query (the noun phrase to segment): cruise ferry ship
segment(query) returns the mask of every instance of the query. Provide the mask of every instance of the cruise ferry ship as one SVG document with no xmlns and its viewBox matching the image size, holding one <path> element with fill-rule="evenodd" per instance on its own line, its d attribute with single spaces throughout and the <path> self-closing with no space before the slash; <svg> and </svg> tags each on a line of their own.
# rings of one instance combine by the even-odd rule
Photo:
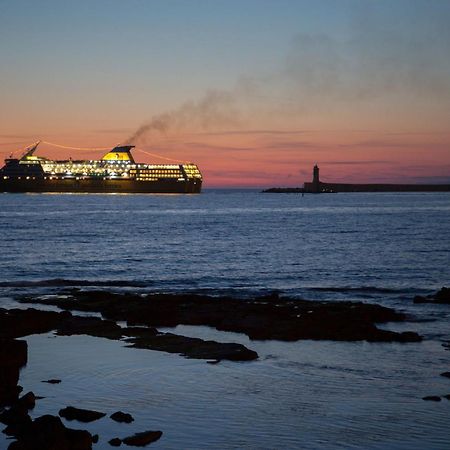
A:
<svg viewBox="0 0 450 450">
<path fill-rule="evenodd" d="M 5 160 L 5 165 L 0 170 L 0 192 L 63 192 L 86 193 L 200 193 L 202 184 L 202 176 L 197 166 L 191 163 L 175 164 L 150 164 L 136 163 L 131 152 L 134 146 L 130 145 L 117 146 L 109 151 L 99 160 L 53 160 L 43 157 L 34 155 L 39 142 L 28 148 L 21 158 L 9 158 Z"/>
</svg>

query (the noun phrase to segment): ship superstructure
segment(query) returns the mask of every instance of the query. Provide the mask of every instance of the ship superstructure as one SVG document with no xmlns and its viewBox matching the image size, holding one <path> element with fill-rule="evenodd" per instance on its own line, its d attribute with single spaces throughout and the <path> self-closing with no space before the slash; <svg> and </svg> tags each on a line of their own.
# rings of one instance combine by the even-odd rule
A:
<svg viewBox="0 0 450 450">
<path fill-rule="evenodd" d="M 130 145 L 117 146 L 109 151 L 99 160 L 53 160 L 43 157 L 34 155 L 39 142 L 29 148 L 21 158 L 9 158 L 5 160 L 5 165 L 0 171 L 0 192 L 96 192 L 109 193 L 200 193 L 202 183 L 202 176 L 197 166 L 191 163 L 173 164 L 148 164 L 136 163 L 131 152 L 134 146 Z"/>
</svg>

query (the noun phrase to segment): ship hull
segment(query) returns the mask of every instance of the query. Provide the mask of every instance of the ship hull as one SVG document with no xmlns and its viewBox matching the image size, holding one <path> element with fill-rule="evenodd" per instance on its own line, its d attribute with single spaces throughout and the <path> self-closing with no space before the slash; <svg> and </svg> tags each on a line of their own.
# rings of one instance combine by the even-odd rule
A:
<svg viewBox="0 0 450 450">
<path fill-rule="evenodd" d="M 129 179 L 77 179 L 73 178 L 53 179 L 33 179 L 0 179 L 0 192 L 21 193 L 143 193 L 192 194 L 201 192 L 201 180 L 184 180 L 180 181 L 172 180 L 140 181 Z"/>
</svg>

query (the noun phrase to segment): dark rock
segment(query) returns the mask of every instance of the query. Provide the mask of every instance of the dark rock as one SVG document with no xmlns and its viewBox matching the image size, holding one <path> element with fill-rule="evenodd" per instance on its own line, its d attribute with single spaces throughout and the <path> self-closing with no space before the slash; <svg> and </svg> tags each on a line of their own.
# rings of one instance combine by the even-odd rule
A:
<svg viewBox="0 0 450 450">
<path fill-rule="evenodd" d="M 112 446 L 114 447 L 118 447 L 121 446 L 122 442 L 122 440 L 118 438 L 114 438 L 107 442 Z"/>
<path fill-rule="evenodd" d="M 450 378 L 450 372 L 446 371 L 448 372 L 444 372 L 440 374 L 442 376 L 448 378 Z"/>
<path fill-rule="evenodd" d="M 20 368 L 26 364 L 27 360 L 27 345 L 26 341 L 18 340 L 4 337 L 0 337 L 0 406 L 9 405 L 17 400 L 18 396 L 22 389 L 21 387 L 17 385 L 19 378 L 19 374 Z M 0 334 L 1 332 L 2 321 L 1 318 L 2 314 L 0 312 Z"/>
<path fill-rule="evenodd" d="M 18 437 L 28 432 L 32 425 L 32 420 L 30 416 L 26 414 L 22 420 L 9 425 L 2 431 L 3 433 L 9 436 Z"/>
<path fill-rule="evenodd" d="M 403 343 L 410 342 L 421 342 L 422 340 L 422 338 L 418 333 L 414 332 L 401 332 L 398 337 L 398 342 L 405 342 Z"/>
<path fill-rule="evenodd" d="M 450 304 L 450 288 L 444 287 L 443 288 L 434 295 L 436 296 L 434 296 L 437 302 L 440 303 Z"/>
<path fill-rule="evenodd" d="M 9 425 L 14 423 L 20 421 L 23 417 L 28 415 L 28 412 L 23 408 L 17 407 L 17 405 L 15 405 L 8 409 L 6 409 L 0 413 L 0 422 L 4 424 Z"/>
<path fill-rule="evenodd" d="M 130 423 L 134 421 L 134 419 L 131 414 L 125 413 L 121 411 L 118 411 L 112 414 L 111 414 L 110 418 L 115 421 L 121 423 L 119 422 L 126 423 Z"/>
<path fill-rule="evenodd" d="M 147 431 L 145 432 L 137 433 L 132 436 L 124 438 L 122 441 L 125 444 L 131 446 L 145 446 L 160 439 L 163 433 L 160 431 Z"/>
<path fill-rule="evenodd" d="M 0 367 L 14 366 L 23 367 L 27 362 L 27 345 L 26 341 L 14 339 L 10 338 L 0 337 Z"/>
<path fill-rule="evenodd" d="M 59 379 L 51 379 L 47 380 L 44 380 L 40 382 L 52 384 L 57 384 L 61 383 L 61 380 Z"/>
<path fill-rule="evenodd" d="M 97 434 L 93 435 L 92 436 L 92 442 L 94 443 L 98 443 L 99 439 L 99 435 Z"/>
<path fill-rule="evenodd" d="M 414 297 L 413 302 L 417 304 L 425 303 L 446 304 L 450 304 L 450 288 L 444 287 L 434 294 L 426 296 L 427 297 L 422 296 L 418 296 Z"/>
<path fill-rule="evenodd" d="M 102 320 L 101 318 L 93 317 L 76 317 L 72 316 L 71 318 L 60 323 L 57 328 L 57 334 L 66 336 L 83 334 L 92 336 L 108 338 L 109 339 L 120 339 L 122 336 L 122 328 L 113 321 L 107 320 Z"/>
<path fill-rule="evenodd" d="M 121 327 L 114 322 L 94 317 L 85 317 L 73 316 L 69 311 L 59 312 L 35 310 L 31 308 L 26 310 L 16 309 L 12 309 L 8 310 L 0 309 L 0 337 L 15 337 L 26 336 L 32 334 L 43 333 L 57 330 L 58 335 L 66 335 L 83 334 L 114 339 L 120 339 L 122 335 L 121 332 Z M 27 303 L 33 300 L 27 299 Z"/>
<path fill-rule="evenodd" d="M 63 424 L 60 418 L 56 416 L 50 415 L 45 415 L 35 419 L 33 423 L 33 431 L 37 431 L 44 434 L 49 434 L 61 432 L 65 432 L 66 427 Z"/>
<path fill-rule="evenodd" d="M 55 328 L 58 335 L 73 335 L 84 334 L 112 339 L 121 339 L 124 335 L 129 337 L 131 346 L 181 354 L 188 357 L 203 359 L 225 359 L 237 361 L 246 361 L 258 358 L 256 353 L 239 344 L 225 344 L 169 334 L 160 333 L 152 327 L 128 327 L 123 329 L 112 320 L 106 320 L 96 317 L 85 317 L 73 316 L 67 312 L 41 316 L 41 311 L 31 310 L 15 310 L 12 316 L 16 322 L 23 320 L 28 323 L 27 330 L 31 330 L 30 318 L 36 317 L 42 331 L 44 324 Z M 10 327 L 13 328 L 12 317 L 8 317 Z"/>
<path fill-rule="evenodd" d="M 75 430 L 65 427 L 58 416 L 45 415 L 38 418 L 33 421 L 30 428 L 16 436 L 19 440 L 9 445 L 9 450 L 87 450 L 91 450 L 93 441 L 90 432 L 83 430 Z"/>
<path fill-rule="evenodd" d="M 35 395 L 31 392 L 29 392 L 13 403 L 11 407 L 0 414 L 0 422 L 6 424 L 7 428 L 2 431 L 6 434 L 14 436 L 19 436 L 27 432 L 31 428 L 32 420 L 28 414 L 28 410 L 34 408 L 35 404 Z"/>
<path fill-rule="evenodd" d="M 447 394 L 442 397 L 446 398 L 448 400 L 450 400 L 450 394 Z"/>
<path fill-rule="evenodd" d="M 92 450 L 93 437 L 88 431 L 84 430 L 72 429 L 66 428 L 66 437 L 69 444 L 69 448 L 72 450 L 82 450 L 87 449 Z"/>
<path fill-rule="evenodd" d="M 19 399 L 17 403 L 22 407 L 28 410 L 32 409 L 35 407 L 36 397 L 33 392 L 30 391 Z"/>
<path fill-rule="evenodd" d="M 428 401 L 433 401 L 437 402 L 441 401 L 441 398 L 438 396 L 426 396 L 422 398 L 423 400 Z"/>
<path fill-rule="evenodd" d="M 81 409 L 70 406 L 64 408 L 59 411 L 59 416 L 60 416 L 68 420 L 76 420 L 81 422 L 85 422 L 85 423 L 94 421 L 99 419 L 105 416 L 105 413 L 99 412 L 92 410 Z"/>
<path fill-rule="evenodd" d="M 46 333 L 56 329 L 59 324 L 64 320 L 69 318 L 72 316 L 70 312 L 59 312 L 35 310 L 31 308 L 26 310 L 20 309 L 16 309 L 2 310 L 0 314 L 0 336 L 16 338 L 33 334 Z"/>
<path fill-rule="evenodd" d="M 156 328 L 150 327 L 128 327 L 123 329 L 123 333 L 125 336 L 132 337 L 141 337 L 143 338 L 155 336 L 159 334 L 158 330 Z"/>
<path fill-rule="evenodd" d="M 189 358 L 200 359 L 214 360 L 250 361 L 258 358 L 258 354 L 242 345 L 235 343 L 219 343 L 215 341 L 205 341 L 201 339 L 182 336 L 169 333 L 162 333 L 158 336 L 143 338 L 132 338 L 127 341 L 133 343 L 129 347 L 151 349 L 180 354 Z"/>
<path fill-rule="evenodd" d="M 26 410 L 22 408 L 12 407 L 11 408 L 2 412 L 0 416 L 0 421 L 8 426 L 2 431 L 6 434 L 12 436 L 18 436 L 22 434 L 27 432 L 31 427 L 32 421 Z"/>
<path fill-rule="evenodd" d="M 269 339 L 292 341 L 303 339 L 319 339 L 349 341 L 367 340 L 373 342 L 418 342 L 422 338 L 415 332 L 400 333 L 379 329 L 375 324 L 393 321 L 405 321 L 405 315 L 383 306 L 358 302 L 325 302 L 283 298 L 273 295 L 251 299 L 238 299 L 227 297 L 217 297 L 189 294 L 156 294 L 140 295 L 122 294 L 99 291 L 74 292 L 70 298 L 37 300 L 41 303 L 50 304 L 66 309 L 94 312 L 100 312 L 104 318 L 111 320 L 126 320 L 130 328 L 122 330 L 123 334 L 137 339 L 144 336 L 138 336 L 135 326 L 159 327 L 174 327 L 181 324 L 188 325 L 205 325 L 224 331 L 244 333 L 252 339 L 264 340 Z M 156 344 L 156 338 L 161 335 L 149 336 L 147 331 L 146 339 L 155 343 L 155 349 L 163 344 Z M 174 340 L 164 337 L 162 341 Z"/>
</svg>

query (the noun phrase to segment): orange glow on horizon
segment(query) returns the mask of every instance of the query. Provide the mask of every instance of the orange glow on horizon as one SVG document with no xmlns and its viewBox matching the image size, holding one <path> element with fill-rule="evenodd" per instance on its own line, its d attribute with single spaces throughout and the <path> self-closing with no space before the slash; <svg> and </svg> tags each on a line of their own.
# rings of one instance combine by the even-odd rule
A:
<svg viewBox="0 0 450 450">
<path fill-rule="evenodd" d="M 198 165 L 204 177 L 204 187 L 264 187 L 285 186 L 289 187 L 302 186 L 305 181 L 311 181 L 312 166 L 317 163 L 321 168 L 321 180 L 331 182 L 378 182 L 383 183 L 450 182 L 450 133 L 386 133 L 363 131 L 238 130 L 212 133 L 190 133 L 154 138 L 151 144 L 139 144 L 133 152 L 136 162 L 165 164 L 169 161 L 190 161 Z M 80 150 L 51 146 L 42 141 L 36 153 L 51 159 L 100 159 L 104 154 L 104 150 L 114 147 L 124 136 L 114 135 L 107 138 L 100 137 L 77 140 L 54 136 L 47 141 L 61 143 L 61 147 L 76 147 Z M 17 158 L 30 143 L 0 137 L 0 158 L 5 159 L 12 151 Z M 105 141 L 112 142 L 111 147 L 105 147 Z"/>
</svg>

